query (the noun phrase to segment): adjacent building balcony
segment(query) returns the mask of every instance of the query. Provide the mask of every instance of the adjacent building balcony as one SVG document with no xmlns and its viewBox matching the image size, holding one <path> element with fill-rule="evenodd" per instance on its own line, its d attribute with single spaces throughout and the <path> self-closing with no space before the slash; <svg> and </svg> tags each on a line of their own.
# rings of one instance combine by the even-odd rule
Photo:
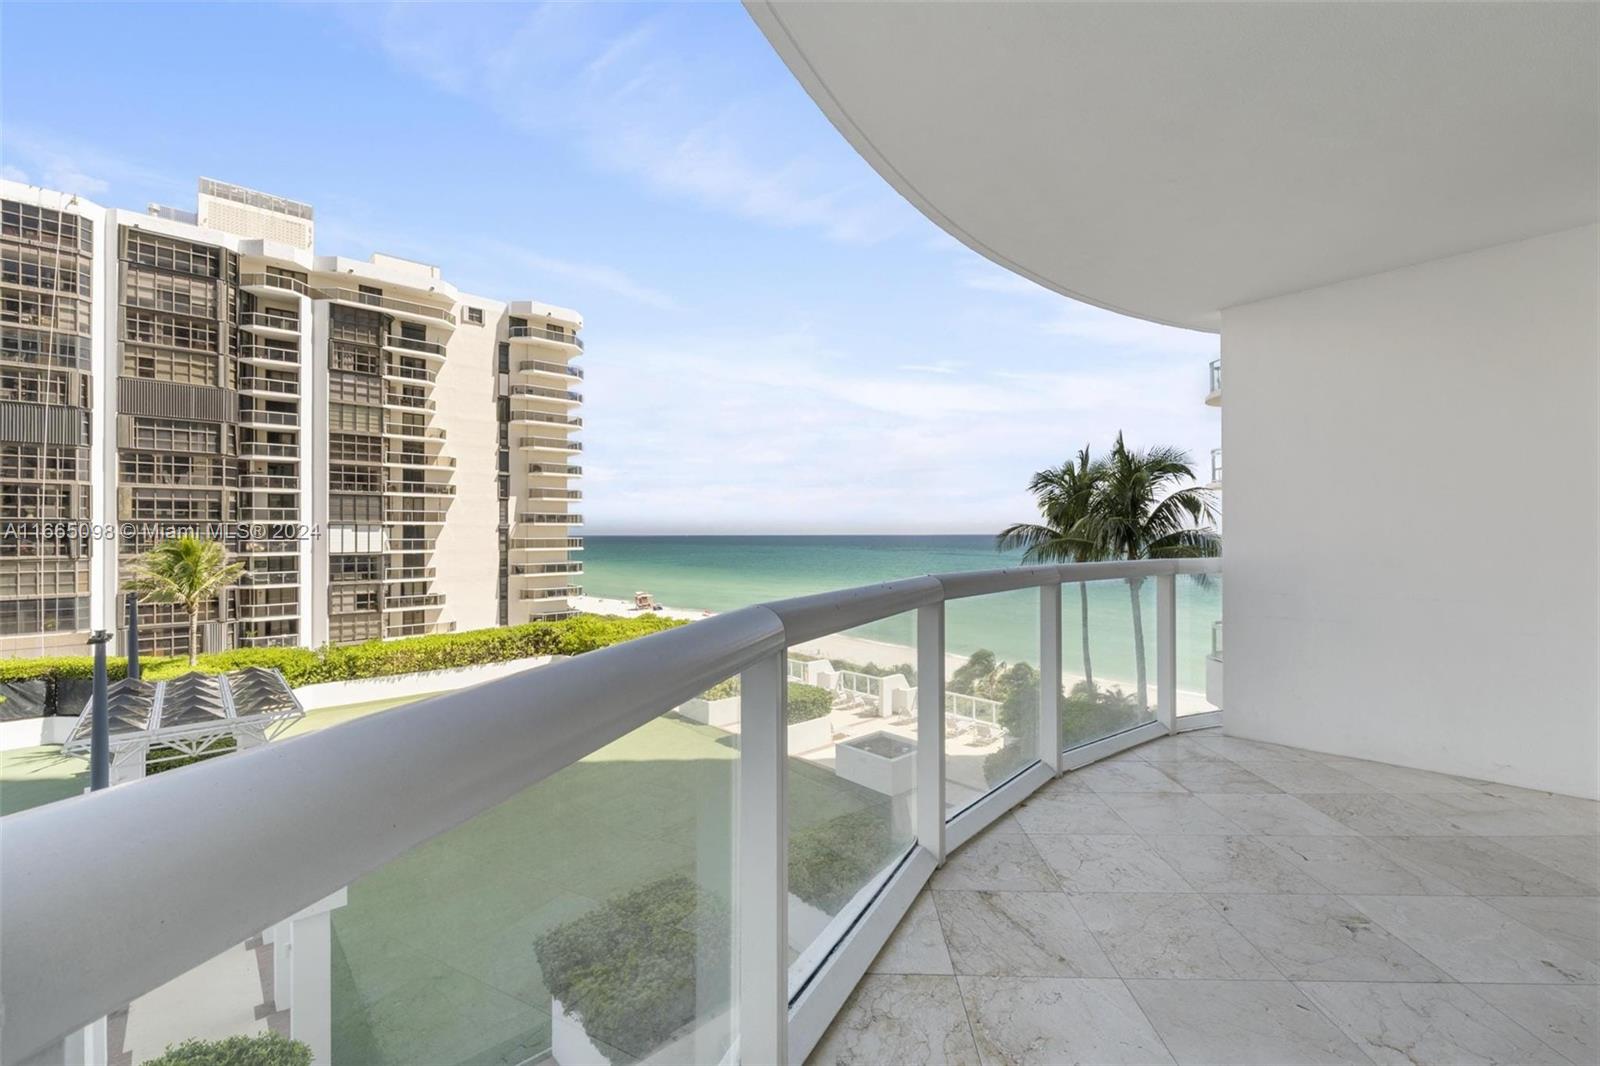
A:
<svg viewBox="0 0 1600 1066">
<path fill-rule="evenodd" d="M 298 315 L 279 311 L 254 311 L 241 314 L 239 320 L 240 328 L 247 332 L 285 339 L 296 339 L 300 333 L 300 320 Z"/>
<path fill-rule="evenodd" d="M 411 421 L 399 421 L 385 418 L 383 425 L 383 432 L 386 436 L 417 440 L 440 441 L 447 439 L 446 431 L 442 428 Z"/>
<path fill-rule="evenodd" d="M 416 636 L 455 632 L 457 623 L 452 620 L 436 620 L 420 622 L 385 622 L 384 636 L 390 638 Z"/>
<path fill-rule="evenodd" d="M 542 375 L 558 378 L 583 379 L 584 375 L 583 368 L 538 360 L 525 360 L 517 362 L 518 373 Z"/>
<path fill-rule="evenodd" d="M 275 297 L 286 293 L 295 296 L 310 296 L 312 291 L 307 283 L 299 278 L 283 276 L 279 274 L 258 272 L 240 274 L 239 287 L 243 290 L 260 296 Z"/>
<path fill-rule="evenodd" d="M 1208 487 L 1219 490 L 1222 486 L 1222 448 L 1216 448 L 1211 451 L 1210 456 L 1211 479 Z"/>
<path fill-rule="evenodd" d="M 524 436 L 517 438 L 517 446 L 522 449 L 540 451 L 574 452 L 583 450 L 582 442 L 543 436 Z"/>
<path fill-rule="evenodd" d="M 512 409 L 507 417 L 513 422 L 535 423 L 561 427 L 580 428 L 584 425 L 582 417 L 557 414 L 545 411 Z"/>
<path fill-rule="evenodd" d="M 532 500 L 581 500 L 583 496 L 582 490 L 556 489 L 552 488 L 530 487 L 525 494 L 525 498 Z"/>
<path fill-rule="evenodd" d="M 436 567 L 428 566 L 411 566 L 409 567 L 389 567 L 384 570 L 383 581 L 390 582 L 429 580 L 436 577 Z"/>
<path fill-rule="evenodd" d="M 454 468 L 457 464 L 456 457 L 434 452 L 401 450 L 386 448 L 384 454 L 384 465 L 407 468 Z"/>
<path fill-rule="evenodd" d="M 299 364 L 299 348 L 283 346 L 274 346 L 258 343 L 246 343 L 239 346 L 238 355 L 241 360 L 248 362 L 255 362 L 274 365 Z"/>
<path fill-rule="evenodd" d="M 583 563 L 575 561 L 526 564 L 512 564 L 511 571 L 514 575 L 574 574 L 581 574 L 583 570 Z"/>
<path fill-rule="evenodd" d="M 582 594 L 582 588 L 575 586 L 562 586 L 549 588 L 523 588 L 519 594 L 519 598 L 523 600 L 536 600 L 563 599 L 577 596 Z"/>
<path fill-rule="evenodd" d="M 418 355 L 435 359 L 443 359 L 446 354 L 446 345 L 437 342 L 391 334 L 386 337 L 384 347 L 392 351 L 408 355 Z"/>
<path fill-rule="evenodd" d="M 546 400 L 550 400 L 565 405 L 581 404 L 583 398 L 582 394 L 575 391 L 531 385 L 519 385 L 510 386 L 509 394 L 514 397 L 529 397 Z"/>
<path fill-rule="evenodd" d="M 522 524 L 576 526 L 582 525 L 583 520 L 581 514 L 537 512 L 535 513 L 524 513 L 517 515 L 517 521 Z"/>
<path fill-rule="evenodd" d="M 449 309 L 381 294 L 369 293 L 342 287 L 326 287 L 312 290 L 312 294 L 315 298 L 362 307 L 376 307 L 402 318 L 430 325 L 455 327 L 457 318 Z"/>
<path fill-rule="evenodd" d="M 580 477 L 584 471 L 580 465 L 565 464 L 530 463 L 527 468 L 527 472 L 530 476 L 551 477 Z"/>
<path fill-rule="evenodd" d="M 1220 358 L 1212 361 L 1209 365 L 1209 388 L 1205 402 L 1211 406 L 1220 406 L 1222 401 L 1222 362 Z"/>
<path fill-rule="evenodd" d="M 443 594 L 434 593 L 386 593 L 383 608 L 385 612 L 442 607 L 446 600 Z"/>
<path fill-rule="evenodd" d="M 252 373 L 241 373 L 237 381 L 238 392 L 257 395 L 298 397 L 300 393 L 299 380 L 295 377 L 274 378 Z"/>
<path fill-rule="evenodd" d="M 531 538 L 511 538 L 508 542 L 508 550 L 518 552 L 528 552 L 541 553 L 555 551 L 564 552 L 584 549 L 584 541 L 583 537 L 535 537 Z"/>
<path fill-rule="evenodd" d="M 389 361 L 385 361 L 383 374 L 385 378 L 398 381 L 419 382 L 433 382 L 437 376 L 437 370 L 427 367 L 411 366 Z"/>
<path fill-rule="evenodd" d="M 239 457 L 247 459 L 271 459 L 283 461 L 298 461 L 299 453 L 299 445 L 292 443 L 279 443 L 251 440 L 241 440 L 238 445 Z"/>
<path fill-rule="evenodd" d="M 536 342 L 561 345 L 575 348 L 580 351 L 584 348 L 583 340 L 573 332 L 537 326 L 511 326 L 508 331 L 508 338 L 513 341 Z"/>
<path fill-rule="evenodd" d="M 456 495 L 456 486 L 448 482 L 394 481 L 384 482 L 384 491 L 389 494 L 396 495 L 406 494 L 451 495 Z"/>
</svg>

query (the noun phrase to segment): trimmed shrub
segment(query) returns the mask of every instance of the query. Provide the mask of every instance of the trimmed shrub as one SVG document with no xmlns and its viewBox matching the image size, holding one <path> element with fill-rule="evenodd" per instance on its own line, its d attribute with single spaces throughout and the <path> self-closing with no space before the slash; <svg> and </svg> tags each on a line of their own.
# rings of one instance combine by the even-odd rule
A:
<svg viewBox="0 0 1600 1066">
<path fill-rule="evenodd" d="M 236 1036 L 214 1041 L 191 1039 L 167 1049 L 160 1057 L 146 1061 L 143 1066 L 311 1066 L 312 1052 L 307 1044 L 287 1038 L 276 1032 L 252 1036 Z"/>
<path fill-rule="evenodd" d="M 789 892 L 830 915 L 836 914 L 865 883 L 905 850 L 904 842 L 895 842 L 887 810 L 868 808 L 836 817 L 792 834 L 788 854 Z"/>
<path fill-rule="evenodd" d="M 182 753 L 169 745 L 160 745 L 149 748 L 146 754 L 146 776 L 152 775 L 205 761 L 235 751 L 237 747 L 236 737 L 226 736 L 209 743 L 207 750 L 199 754 Z"/>
<path fill-rule="evenodd" d="M 546 987 L 567 1011 L 580 1019 L 590 1039 L 638 1059 L 660 1047 L 696 1020 L 698 1010 L 717 1010 L 730 1003 L 731 917 L 726 902 L 682 875 L 653 882 L 614 898 L 581 917 L 551 929 L 535 941 L 534 952 Z M 697 973 L 712 984 L 697 990 Z"/>
<path fill-rule="evenodd" d="M 531 622 L 518 626 L 372 642 L 348 647 L 300 648 L 246 648 L 201 655 L 195 669 L 203 673 L 224 673 L 253 666 L 279 670 L 292 687 L 328 681 L 354 680 L 492 663 L 545 655 L 577 655 L 687 623 L 653 616 L 617 617 L 582 615 L 567 620 Z M 93 656 L 60 656 L 0 661 L 0 682 L 44 680 L 53 687 L 64 681 L 93 679 Z M 191 671 L 183 657 L 146 657 L 141 660 L 143 677 L 151 681 L 166 680 Z M 126 677 L 126 659 L 109 659 L 108 674 L 113 681 Z M 57 707 L 54 713 L 77 713 L 78 708 Z"/>
<path fill-rule="evenodd" d="M 833 694 L 822 687 L 792 681 L 788 684 L 787 697 L 787 725 L 793 725 L 823 717 L 832 712 Z"/>
<path fill-rule="evenodd" d="M 833 698 L 830 692 L 820 687 L 799 682 L 788 681 L 788 693 L 787 724 L 791 725 L 821 717 L 831 712 Z M 701 694 L 700 698 L 711 701 L 738 696 L 741 692 L 740 677 L 736 674 L 716 684 Z"/>
</svg>

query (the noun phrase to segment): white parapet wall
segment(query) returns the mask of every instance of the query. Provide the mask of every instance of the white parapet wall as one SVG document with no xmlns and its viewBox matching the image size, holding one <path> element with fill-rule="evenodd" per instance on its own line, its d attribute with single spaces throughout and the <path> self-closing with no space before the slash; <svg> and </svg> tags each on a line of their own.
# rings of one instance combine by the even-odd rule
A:
<svg viewBox="0 0 1600 1066">
<path fill-rule="evenodd" d="M 320 683 L 297 688 L 293 691 L 307 711 L 415 696 L 422 696 L 456 690 L 544 666 L 563 656 L 540 656 L 503 662 L 385 677 Z"/>
</svg>

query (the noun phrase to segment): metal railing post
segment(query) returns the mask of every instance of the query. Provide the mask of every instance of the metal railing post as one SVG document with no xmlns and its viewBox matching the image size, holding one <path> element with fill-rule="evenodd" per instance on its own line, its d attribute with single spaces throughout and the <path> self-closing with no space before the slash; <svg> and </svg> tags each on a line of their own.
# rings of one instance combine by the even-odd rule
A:
<svg viewBox="0 0 1600 1066">
<path fill-rule="evenodd" d="M 943 602 L 917 608 L 916 621 L 917 667 L 917 725 L 915 778 L 915 825 L 918 843 L 942 864 L 945 856 L 945 815 L 944 770 L 945 742 L 944 716 L 945 606 Z"/>
<path fill-rule="evenodd" d="M 788 978 L 787 885 L 786 651 L 781 649 L 755 661 L 741 672 L 741 708 L 737 860 L 739 972 L 738 1018 L 740 1061 L 748 1066 L 782 1066 L 787 1062 Z"/>
<path fill-rule="evenodd" d="M 1176 732 L 1176 684 L 1177 662 L 1176 631 L 1176 573 L 1167 573 L 1156 576 L 1157 638 L 1157 717 L 1171 735 Z"/>
<path fill-rule="evenodd" d="M 1060 717 L 1060 694 L 1062 682 L 1061 615 L 1061 584 L 1055 583 L 1040 586 L 1040 613 L 1039 620 L 1040 656 L 1039 760 L 1054 773 L 1059 774 L 1062 766 L 1062 751 Z"/>
</svg>

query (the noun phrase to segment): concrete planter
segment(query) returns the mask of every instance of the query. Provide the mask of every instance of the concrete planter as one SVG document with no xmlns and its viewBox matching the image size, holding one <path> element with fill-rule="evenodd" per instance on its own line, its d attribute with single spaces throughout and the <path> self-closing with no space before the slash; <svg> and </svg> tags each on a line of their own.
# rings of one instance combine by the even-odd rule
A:
<svg viewBox="0 0 1600 1066">
<path fill-rule="evenodd" d="M 559 1066 L 613 1066 L 634 1061 L 630 1056 L 590 1037 L 579 1018 L 568 1012 L 559 999 L 552 999 L 551 1059 Z M 665 1044 L 637 1062 L 637 1066 L 675 1066 L 679 1064 L 719 1059 L 731 1028 L 731 1014 L 726 1012 L 686 1028 Z"/>
<path fill-rule="evenodd" d="M 709 701 L 698 697 L 685 702 L 677 708 L 679 714 L 693 721 L 721 728 L 737 724 L 740 719 L 741 698 L 737 695 Z"/>
<path fill-rule="evenodd" d="M 914 785 L 914 767 L 915 745 L 904 738 L 883 731 L 879 731 L 842 742 L 835 748 L 835 772 L 840 777 L 887 796 L 899 796 L 911 791 Z"/>
<path fill-rule="evenodd" d="M 787 730 L 787 750 L 790 755 L 800 754 L 826 747 L 832 740 L 831 715 L 825 715 L 805 722 L 788 725 Z"/>
</svg>

